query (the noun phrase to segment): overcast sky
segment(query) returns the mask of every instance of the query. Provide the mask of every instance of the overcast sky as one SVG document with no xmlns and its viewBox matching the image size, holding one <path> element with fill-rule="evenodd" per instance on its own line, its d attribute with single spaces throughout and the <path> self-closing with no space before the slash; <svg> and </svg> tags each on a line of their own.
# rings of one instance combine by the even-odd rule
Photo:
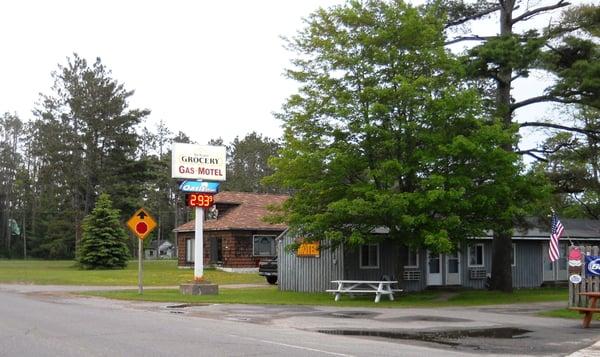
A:
<svg viewBox="0 0 600 357">
<path fill-rule="evenodd" d="M 292 35 L 302 27 L 302 18 L 320 6 L 326 6 L 341 2 L 336 0 L 184 1 L 141 1 L 21 0 L 0 2 L 0 28 L 2 51 L 0 58 L 0 113 L 15 112 L 24 120 L 32 118 L 31 111 L 41 92 L 50 94 L 51 73 L 74 52 L 92 62 L 98 56 L 113 73 L 113 77 L 135 92 L 130 103 L 132 107 L 147 108 L 152 111 L 148 124 L 152 127 L 162 118 L 173 132 L 183 131 L 195 141 L 205 144 L 210 138 L 223 137 L 226 143 L 253 130 L 273 138 L 281 135 L 280 123 L 270 114 L 278 110 L 286 97 L 294 91 L 295 85 L 281 75 L 289 62 L 290 54 L 283 47 L 282 35 Z"/>
<path fill-rule="evenodd" d="M 0 33 L 2 54 L 0 58 L 0 113 L 15 112 L 24 120 L 29 120 L 39 93 L 50 93 L 51 73 L 74 52 L 91 62 L 98 56 L 113 73 L 113 77 L 135 93 L 130 102 L 132 108 L 149 108 L 152 112 L 146 125 L 153 128 L 161 118 L 174 133 L 182 131 L 199 143 L 204 144 L 211 138 L 222 137 L 227 144 L 236 136 L 244 136 L 252 130 L 271 137 L 279 137 L 281 133 L 280 123 L 271 114 L 279 109 L 285 98 L 295 91 L 296 85 L 282 76 L 283 70 L 288 67 L 291 54 L 285 50 L 280 36 L 290 36 L 303 26 L 302 19 L 320 6 L 327 7 L 344 1 L 340 0 L 299 0 L 133 1 L 19 0 L 0 2 Z M 537 85 L 532 84 L 525 89 L 530 95 Z M 544 115 L 543 109 L 526 115 Z"/>
</svg>

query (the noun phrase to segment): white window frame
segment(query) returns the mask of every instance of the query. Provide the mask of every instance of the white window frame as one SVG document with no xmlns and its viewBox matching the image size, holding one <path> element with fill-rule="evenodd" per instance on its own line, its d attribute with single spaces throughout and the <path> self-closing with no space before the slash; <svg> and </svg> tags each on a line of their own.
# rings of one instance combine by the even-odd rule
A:
<svg viewBox="0 0 600 357">
<path fill-rule="evenodd" d="M 408 248 L 407 251 L 408 252 L 407 259 L 407 263 L 409 263 L 409 258 L 412 252 L 415 256 L 415 265 L 404 265 L 404 268 L 413 269 L 419 268 L 419 251 L 418 249 L 414 249 Z"/>
<path fill-rule="evenodd" d="M 485 247 L 483 243 L 475 243 L 477 244 L 472 244 L 468 246 L 467 253 L 467 257 L 468 267 L 484 267 L 485 265 Z M 481 245 L 481 254 L 482 260 L 481 264 L 471 264 L 471 248 L 473 247 L 475 248 L 475 252 L 477 252 L 477 247 Z"/>
<path fill-rule="evenodd" d="M 512 243 L 512 250 L 513 254 L 512 255 L 511 267 L 515 267 L 516 265 L 516 247 L 517 247 L 516 243 Z"/>
<path fill-rule="evenodd" d="M 194 252 L 195 246 L 195 239 L 187 239 L 186 242 L 186 262 L 193 263 L 195 262 L 195 250 Z"/>
<path fill-rule="evenodd" d="M 255 257 L 268 257 L 275 256 L 277 255 L 275 238 L 278 236 L 274 235 L 256 234 L 258 235 L 252 235 L 252 256 Z M 272 252 L 273 254 L 266 255 L 262 254 L 256 254 L 255 247 L 255 240 L 258 236 L 262 238 L 266 237 L 268 238 L 272 238 Z"/>
<path fill-rule="evenodd" d="M 359 261 L 360 269 L 379 269 L 380 261 L 380 254 L 379 243 L 366 243 L 368 244 L 361 245 L 359 251 Z M 372 247 L 370 246 L 374 246 L 376 250 L 376 265 L 364 265 L 362 260 L 364 247 Z"/>
</svg>

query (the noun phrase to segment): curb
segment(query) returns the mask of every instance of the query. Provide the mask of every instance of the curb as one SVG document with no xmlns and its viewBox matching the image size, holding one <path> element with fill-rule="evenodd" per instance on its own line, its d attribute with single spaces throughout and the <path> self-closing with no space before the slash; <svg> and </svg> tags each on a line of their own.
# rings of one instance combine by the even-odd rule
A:
<svg viewBox="0 0 600 357">
<path fill-rule="evenodd" d="M 571 354 L 567 355 L 567 357 L 600 357 L 600 341 L 599 341 L 588 347 L 575 352 Z"/>
</svg>

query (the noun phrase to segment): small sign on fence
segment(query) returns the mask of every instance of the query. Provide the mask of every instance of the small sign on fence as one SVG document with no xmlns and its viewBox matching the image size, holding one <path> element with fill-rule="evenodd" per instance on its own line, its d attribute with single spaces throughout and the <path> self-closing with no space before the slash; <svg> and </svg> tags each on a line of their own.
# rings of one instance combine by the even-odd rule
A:
<svg viewBox="0 0 600 357">
<path fill-rule="evenodd" d="M 582 294 L 590 292 L 600 292 L 600 250 L 598 246 L 569 246 L 568 262 L 569 282 L 569 307 L 586 307 L 588 303 L 588 297 Z"/>
<path fill-rule="evenodd" d="M 586 276 L 600 276 L 600 257 L 598 256 L 586 256 L 585 259 Z"/>
</svg>

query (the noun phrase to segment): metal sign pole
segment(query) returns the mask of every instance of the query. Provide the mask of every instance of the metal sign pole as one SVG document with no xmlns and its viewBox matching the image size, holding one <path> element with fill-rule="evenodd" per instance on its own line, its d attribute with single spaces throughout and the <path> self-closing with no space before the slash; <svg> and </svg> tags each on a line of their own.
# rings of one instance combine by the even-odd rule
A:
<svg viewBox="0 0 600 357">
<path fill-rule="evenodd" d="M 134 235 L 136 235 L 138 239 L 138 293 L 143 294 L 143 240 L 157 227 L 156 222 L 144 208 L 139 208 L 130 218 L 126 223 L 128 227 Z"/>
<path fill-rule="evenodd" d="M 204 211 L 202 207 L 196 207 L 195 210 L 195 249 L 194 256 L 194 279 L 197 283 L 203 280 L 203 231 Z"/>
<path fill-rule="evenodd" d="M 143 266 L 142 262 L 143 248 L 142 239 L 138 239 L 138 292 L 140 295 L 143 294 Z"/>
</svg>

